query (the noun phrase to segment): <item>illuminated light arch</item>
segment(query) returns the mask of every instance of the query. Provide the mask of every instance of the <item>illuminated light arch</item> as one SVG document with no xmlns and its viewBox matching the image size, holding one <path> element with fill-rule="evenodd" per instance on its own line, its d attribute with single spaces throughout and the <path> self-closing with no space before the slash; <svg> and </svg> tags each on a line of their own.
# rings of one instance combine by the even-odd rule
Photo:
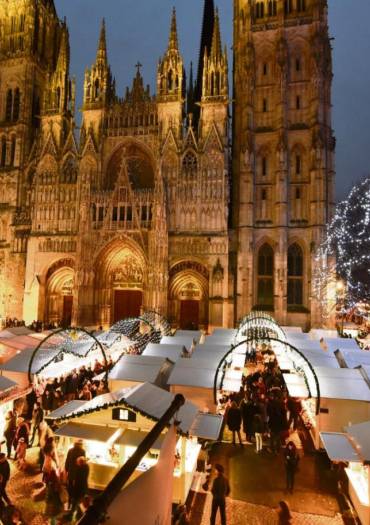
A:
<svg viewBox="0 0 370 525">
<path fill-rule="evenodd" d="M 81 327 L 71 327 L 69 328 L 60 328 L 47 335 L 37 346 L 32 353 L 28 368 L 28 375 L 29 383 L 32 384 L 32 375 L 37 375 L 44 368 L 52 364 L 62 353 L 71 353 L 79 357 L 86 357 L 87 354 L 80 356 L 79 354 L 72 352 L 73 344 L 77 342 L 79 338 L 91 338 L 94 343 L 87 353 L 91 351 L 96 344 L 103 358 L 105 366 L 105 378 L 104 380 L 106 388 L 108 388 L 108 362 L 104 348 L 100 341 L 94 336 L 94 334 Z M 60 352 L 43 365 L 40 369 L 33 371 L 32 367 L 36 357 L 41 350 L 45 347 L 45 350 L 50 349 L 50 346 L 46 346 L 47 341 L 51 345 L 56 347 L 60 346 Z M 55 338 L 55 342 L 53 344 L 53 338 Z"/>
<path fill-rule="evenodd" d="M 248 335 L 248 331 L 257 329 L 257 334 L 259 330 L 261 336 L 270 332 L 274 332 L 277 338 L 283 341 L 287 341 L 287 339 L 284 331 L 270 314 L 262 311 L 255 311 L 250 313 L 242 319 L 239 323 L 236 339 L 237 340 L 244 335 Z"/>
<path fill-rule="evenodd" d="M 266 336 L 259 338 L 260 342 L 270 342 L 283 345 L 284 350 L 287 354 L 292 353 L 297 357 L 298 365 L 293 361 L 297 371 L 304 376 L 309 395 L 309 398 L 316 397 L 316 415 L 318 415 L 320 411 L 320 403 L 321 403 L 319 382 L 317 376 L 313 367 L 305 355 L 292 345 L 285 340 L 282 340 L 276 337 Z M 218 386 L 222 390 L 223 376 L 219 382 L 220 373 L 227 362 L 227 358 L 239 347 L 244 344 L 255 346 L 258 341 L 255 337 L 251 337 L 238 342 L 234 345 L 232 345 L 229 351 L 224 355 L 220 361 L 215 374 L 213 390 L 214 398 L 214 402 L 217 406 L 217 396 Z M 308 375 L 299 363 L 300 360 L 303 366 L 307 366 Z M 314 397 L 312 393 L 312 388 L 316 391 Z M 309 374 L 312 377 L 308 377 Z"/>
</svg>

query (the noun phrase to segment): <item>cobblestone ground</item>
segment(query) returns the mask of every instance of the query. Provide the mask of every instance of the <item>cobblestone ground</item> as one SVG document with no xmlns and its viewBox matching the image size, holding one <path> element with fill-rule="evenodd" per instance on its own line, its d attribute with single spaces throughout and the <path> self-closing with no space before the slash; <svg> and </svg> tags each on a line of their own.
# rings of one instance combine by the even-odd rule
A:
<svg viewBox="0 0 370 525">
<path fill-rule="evenodd" d="M 233 500 L 229 498 L 227 505 L 227 521 L 228 525 L 274 525 L 278 523 L 277 515 L 275 510 L 261 505 L 256 505 L 239 501 Z M 293 512 L 293 525 L 343 525 L 343 521 L 340 515 L 332 517 L 308 514 L 304 514 Z M 211 503 L 212 497 L 208 494 L 206 497 L 202 521 L 201 520 L 200 525 L 209 525 L 210 519 Z M 215 525 L 220 525 L 220 519 L 219 515 Z"/>
<path fill-rule="evenodd" d="M 22 513 L 22 517 L 27 525 L 45 525 L 49 522 L 43 515 L 45 505 L 44 501 L 38 502 L 33 502 L 31 496 L 41 479 L 41 475 L 38 471 L 37 466 L 38 449 L 34 448 L 27 451 L 27 458 L 28 466 L 25 472 L 19 470 L 13 461 L 10 462 L 11 468 L 11 477 L 7 487 L 8 495 L 12 502 Z"/>
</svg>

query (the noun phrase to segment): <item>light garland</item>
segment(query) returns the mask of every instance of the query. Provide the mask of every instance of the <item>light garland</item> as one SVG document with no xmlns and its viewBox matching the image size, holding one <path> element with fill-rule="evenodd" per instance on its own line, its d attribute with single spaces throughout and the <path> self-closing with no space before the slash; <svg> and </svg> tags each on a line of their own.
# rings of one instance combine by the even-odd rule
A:
<svg viewBox="0 0 370 525">
<path fill-rule="evenodd" d="M 329 317 L 331 308 L 328 304 L 329 287 L 335 288 L 338 278 L 344 281 L 343 305 L 344 310 L 355 308 L 358 303 L 370 303 L 370 176 L 352 189 L 347 199 L 337 205 L 333 219 L 327 228 L 325 240 L 318 249 L 315 256 L 314 293 L 324 308 L 324 317 Z M 339 298 L 338 292 L 334 302 L 334 308 Z"/>
</svg>

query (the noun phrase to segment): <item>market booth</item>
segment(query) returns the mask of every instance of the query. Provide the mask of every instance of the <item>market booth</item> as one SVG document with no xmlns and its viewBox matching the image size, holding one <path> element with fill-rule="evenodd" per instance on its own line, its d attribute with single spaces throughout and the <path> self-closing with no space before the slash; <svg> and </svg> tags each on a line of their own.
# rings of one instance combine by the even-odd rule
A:
<svg viewBox="0 0 370 525">
<path fill-rule="evenodd" d="M 190 359 L 180 359 L 174 366 L 168 380 L 170 391 L 174 394 L 181 393 L 190 401 L 196 404 L 203 410 L 211 412 L 215 412 L 217 407 L 214 402 L 214 382 L 217 369 L 221 359 L 220 354 L 209 352 L 205 352 L 197 350 Z"/>
<path fill-rule="evenodd" d="M 175 345 L 163 344 L 149 343 L 141 355 L 148 356 L 152 356 L 164 358 L 171 360 L 172 362 L 176 362 L 179 359 L 187 354 L 185 347 L 182 345 Z"/>
<path fill-rule="evenodd" d="M 72 402 L 52 413 L 47 417 L 59 425 L 55 435 L 59 436 L 58 451 L 64 457 L 76 439 L 82 439 L 90 467 L 89 486 L 94 489 L 102 490 L 136 449 L 143 439 L 169 407 L 174 398 L 172 394 L 149 383 L 145 383 L 131 388 L 99 396 L 88 402 Z M 179 434 L 176 447 L 176 460 L 174 472 L 174 502 L 185 503 L 193 479 L 201 446 L 199 440 L 218 440 L 222 425 L 222 416 L 202 413 L 196 405 L 187 401 L 177 414 L 179 422 Z M 157 463 L 164 436 L 163 433 L 143 459 L 132 476 L 131 481 Z"/>
<path fill-rule="evenodd" d="M 173 366 L 173 362 L 164 357 L 159 357 L 148 355 L 123 355 L 119 361 L 115 365 L 109 373 L 108 379 L 109 383 L 109 387 L 111 391 L 115 391 L 124 388 L 135 386 L 142 383 L 151 383 L 163 388 L 167 387 L 167 380 Z"/>
<path fill-rule="evenodd" d="M 301 398 L 303 411 L 302 416 L 311 435 L 314 444 L 317 449 L 321 447 L 320 432 L 340 432 L 345 426 L 370 419 L 370 389 L 359 369 L 332 368 L 328 367 L 314 367 L 315 373 L 319 384 L 320 400 L 320 411 L 316 415 L 317 398 L 311 377 L 305 379 L 298 373 L 283 374 L 290 397 Z M 308 386 L 311 391 L 311 397 L 308 397 Z"/>
<path fill-rule="evenodd" d="M 328 456 L 333 463 L 343 462 L 347 464 L 345 471 L 349 482 L 349 495 L 362 525 L 370 525 L 370 421 L 369 421 L 345 427 L 345 433 L 339 433 L 321 432 L 321 438 Z"/>
</svg>

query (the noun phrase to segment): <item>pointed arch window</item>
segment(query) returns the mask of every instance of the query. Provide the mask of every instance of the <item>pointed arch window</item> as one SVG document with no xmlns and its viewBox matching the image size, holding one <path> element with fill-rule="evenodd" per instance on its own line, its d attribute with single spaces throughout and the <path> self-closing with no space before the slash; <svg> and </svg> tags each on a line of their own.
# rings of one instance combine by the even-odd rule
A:
<svg viewBox="0 0 370 525">
<path fill-rule="evenodd" d="M 258 307 L 269 310 L 273 310 L 274 304 L 274 285 L 273 281 L 274 277 L 274 253 L 272 247 L 268 244 L 264 244 L 260 249 L 258 253 L 257 301 Z"/>
<path fill-rule="evenodd" d="M 100 80 L 96 79 L 94 85 L 94 99 L 95 99 L 99 98 L 100 92 L 100 88 L 99 81 Z"/>
<path fill-rule="evenodd" d="M 183 159 L 182 164 L 183 171 L 187 178 L 196 178 L 198 169 L 198 164 L 197 159 L 194 153 L 190 151 L 188 152 L 187 152 Z"/>
<path fill-rule="evenodd" d="M 173 89 L 173 73 L 171 69 L 168 73 L 167 80 L 167 85 L 168 91 L 172 91 Z"/>
<path fill-rule="evenodd" d="M 14 92 L 14 96 L 12 120 L 16 123 L 19 119 L 20 111 L 20 92 L 19 88 L 16 88 Z"/>
<path fill-rule="evenodd" d="M 260 1 L 256 3 L 256 18 L 263 18 L 264 16 L 264 2 L 262 1 Z"/>
<path fill-rule="evenodd" d="M 5 167 L 6 161 L 6 157 L 7 147 L 6 138 L 4 137 L 2 137 L 1 142 L 1 167 Z"/>
<path fill-rule="evenodd" d="M 297 11 L 300 12 L 304 12 L 306 9 L 306 1 L 304 0 L 297 0 Z"/>
<path fill-rule="evenodd" d="M 263 158 L 262 156 L 261 168 L 262 176 L 266 176 L 268 173 L 268 160 L 266 156 L 264 156 Z"/>
<path fill-rule="evenodd" d="M 292 13 L 293 5 L 292 7 L 293 0 L 284 0 L 284 8 L 285 14 L 290 14 Z"/>
<path fill-rule="evenodd" d="M 14 136 L 12 136 L 11 142 L 10 159 L 10 165 L 13 166 L 14 166 L 15 157 L 16 143 L 16 137 Z"/>
<path fill-rule="evenodd" d="M 289 307 L 303 307 L 303 252 L 300 246 L 296 242 L 288 248 L 288 278 L 287 301 Z"/>
<path fill-rule="evenodd" d="M 277 14 L 277 1 L 275 0 L 269 0 L 268 7 L 268 15 L 271 16 L 276 16 Z"/>
<path fill-rule="evenodd" d="M 301 175 L 302 165 L 302 161 L 301 156 L 300 154 L 296 154 L 295 159 L 295 174 L 297 175 Z"/>
<path fill-rule="evenodd" d="M 13 98 L 13 93 L 11 89 L 8 89 L 6 97 L 6 111 L 5 118 L 7 122 L 10 122 L 12 120 L 12 116 Z"/>
</svg>

